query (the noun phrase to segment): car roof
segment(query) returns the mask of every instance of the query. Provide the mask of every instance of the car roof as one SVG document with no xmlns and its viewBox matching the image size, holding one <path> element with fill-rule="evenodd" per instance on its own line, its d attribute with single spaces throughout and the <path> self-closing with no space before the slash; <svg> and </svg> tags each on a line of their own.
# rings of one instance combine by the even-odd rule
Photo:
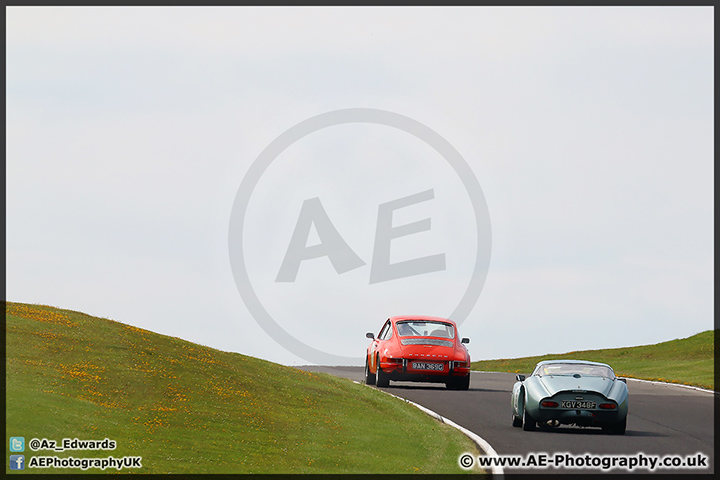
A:
<svg viewBox="0 0 720 480">
<path fill-rule="evenodd" d="M 389 318 L 393 323 L 400 321 L 406 320 L 417 321 L 435 321 L 449 323 L 455 326 L 455 322 L 451 320 L 446 318 L 430 316 L 416 315 L 402 315 L 400 316 L 393 316 Z"/>
<path fill-rule="evenodd" d="M 592 365 L 605 366 L 611 368 L 609 365 L 604 363 L 591 361 L 581 360 L 561 359 L 556 360 L 545 360 L 537 363 L 536 367 L 540 365 L 549 364 L 556 364 L 560 363 L 569 364 L 588 364 Z"/>
</svg>

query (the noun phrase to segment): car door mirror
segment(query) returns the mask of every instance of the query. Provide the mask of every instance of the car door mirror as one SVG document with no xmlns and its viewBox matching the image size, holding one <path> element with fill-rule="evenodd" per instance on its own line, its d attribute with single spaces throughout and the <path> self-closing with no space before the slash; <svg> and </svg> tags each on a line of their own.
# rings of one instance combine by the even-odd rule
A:
<svg viewBox="0 0 720 480">
<path fill-rule="evenodd" d="M 525 375 L 521 374 L 517 374 L 516 376 L 516 380 L 522 382 L 526 379 Z"/>
<path fill-rule="evenodd" d="M 470 339 L 468 338 L 462 338 L 461 341 L 461 343 L 465 344 L 469 344 L 470 343 Z"/>
<path fill-rule="evenodd" d="M 372 332 L 368 332 L 367 334 L 366 332 L 366 338 L 373 339 L 375 338 L 373 333 Z"/>
</svg>

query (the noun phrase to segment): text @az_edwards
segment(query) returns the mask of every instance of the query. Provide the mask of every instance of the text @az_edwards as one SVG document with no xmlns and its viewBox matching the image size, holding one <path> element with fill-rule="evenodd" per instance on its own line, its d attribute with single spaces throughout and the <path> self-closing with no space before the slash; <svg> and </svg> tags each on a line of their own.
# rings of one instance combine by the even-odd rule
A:
<svg viewBox="0 0 720 480">
<path fill-rule="evenodd" d="M 44 438 L 42 439 L 33 438 L 28 444 L 31 451 L 51 451 L 62 452 L 72 450 L 116 450 L 117 441 L 106 438 L 102 440 L 82 440 L 75 438 L 65 438 L 58 442 L 54 440 Z"/>
</svg>

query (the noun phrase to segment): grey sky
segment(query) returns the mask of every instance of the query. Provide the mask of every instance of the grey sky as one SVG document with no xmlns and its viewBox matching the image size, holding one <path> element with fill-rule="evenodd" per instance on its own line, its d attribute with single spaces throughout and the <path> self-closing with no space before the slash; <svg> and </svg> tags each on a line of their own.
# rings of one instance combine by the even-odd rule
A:
<svg viewBox="0 0 720 480">
<path fill-rule="evenodd" d="M 279 345 L 254 322 L 234 284 L 228 256 L 228 229 L 233 201 L 244 176 L 263 149 L 288 128 L 314 115 L 345 108 L 377 108 L 407 116 L 435 130 L 463 155 L 482 187 L 492 223 L 492 256 L 482 296 L 460 328 L 475 360 L 651 343 L 688 336 L 713 327 L 714 24 L 712 7 L 402 7 L 227 7 L 7 7 L 7 24 L 7 300 L 47 304 L 83 311 L 218 348 L 289 364 L 307 363 Z M 474 257 L 470 206 L 459 179 L 428 145 L 395 131 L 367 125 L 331 128 L 308 137 L 280 156 L 259 182 L 248 209 L 248 270 L 263 303 L 287 330 L 309 344 L 361 360 L 368 330 L 376 333 L 385 317 L 404 313 L 448 315 L 466 287 Z M 393 241 L 393 261 L 445 252 L 447 271 L 368 286 L 378 205 L 431 188 L 436 192 L 434 201 L 396 212 L 399 225 L 432 218 L 432 230 Z M 274 282 L 304 199 L 319 197 L 338 231 L 368 265 L 338 276 L 324 259 L 304 262 L 293 285 Z"/>
</svg>

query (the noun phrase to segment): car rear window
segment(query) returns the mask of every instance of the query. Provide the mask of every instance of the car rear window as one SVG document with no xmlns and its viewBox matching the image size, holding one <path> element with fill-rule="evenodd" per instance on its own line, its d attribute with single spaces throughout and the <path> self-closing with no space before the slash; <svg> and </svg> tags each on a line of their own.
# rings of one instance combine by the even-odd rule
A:
<svg viewBox="0 0 720 480">
<path fill-rule="evenodd" d="M 425 321 L 408 320 L 397 322 L 397 328 L 399 336 L 420 336 L 427 337 L 427 336 L 451 339 L 454 339 L 455 333 L 453 325 L 447 323 L 432 321 Z"/>
<path fill-rule="evenodd" d="M 554 364 L 550 363 L 550 364 L 539 365 L 534 374 L 542 376 L 549 375 L 573 375 L 577 374 L 585 376 L 597 376 L 601 377 L 614 378 L 615 376 L 612 370 L 608 366 L 590 364 L 560 363 Z"/>
</svg>

